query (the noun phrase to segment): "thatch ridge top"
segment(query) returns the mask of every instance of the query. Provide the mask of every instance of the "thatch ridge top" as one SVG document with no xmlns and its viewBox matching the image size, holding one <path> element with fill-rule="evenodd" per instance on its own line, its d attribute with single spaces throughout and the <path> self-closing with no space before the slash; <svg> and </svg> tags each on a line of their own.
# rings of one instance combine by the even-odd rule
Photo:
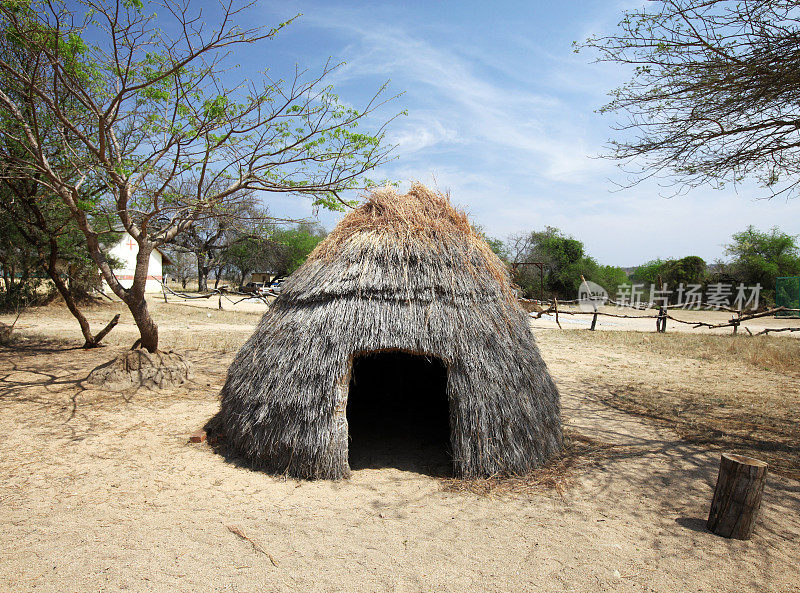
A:
<svg viewBox="0 0 800 593">
<path fill-rule="evenodd" d="M 461 279 L 469 278 L 469 284 L 477 286 L 488 281 L 496 283 L 492 291 L 503 300 L 516 301 L 507 268 L 491 249 L 482 236 L 474 230 L 464 212 L 454 207 L 446 194 L 430 190 L 420 183 L 414 183 L 406 194 L 400 195 L 393 187 L 384 187 L 373 190 L 362 205 L 346 215 L 333 231 L 317 247 L 309 256 L 306 262 L 294 275 L 296 282 L 289 282 L 285 288 L 287 296 L 299 289 L 307 295 L 310 288 L 301 278 L 312 274 L 321 287 L 327 272 L 341 277 L 343 260 L 363 262 L 370 259 L 383 261 L 384 265 L 402 262 L 404 268 L 415 262 L 435 261 L 437 266 L 446 266 Z M 399 272 L 394 279 L 400 293 L 418 290 L 416 284 L 423 280 L 418 268 L 415 279 Z"/>
</svg>

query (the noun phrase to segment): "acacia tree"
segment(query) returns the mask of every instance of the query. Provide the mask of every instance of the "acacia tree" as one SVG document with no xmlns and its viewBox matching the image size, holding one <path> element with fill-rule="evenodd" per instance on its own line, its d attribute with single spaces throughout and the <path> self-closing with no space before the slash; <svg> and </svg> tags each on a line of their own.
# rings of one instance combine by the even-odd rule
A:
<svg viewBox="0 0 800 593">
<path fill-rule="evenodd" d="M 671 178 L 679 188 L 708 184 L 717 187 L 754 177 L 773 195 L 795 196 L 800 189 L 800 56 L 800 7 L 795 0 L 661 0 L 647 2 L 646 6 L 625 12 L 615 35 L 589 38 L 584 45 L 599 51 L 599 60 L 629 65 L 634 68 L 633 80 L 611 92 L 612 101 L 600 111 L 623 113 L 628 117 L 619 124 L 620 138 L 611 142 L 611 156 L 631 163 L 635 168 L 634 183 L 654 175 Z"/>
<path fill-rule="evenodd" d="M 766 290 L 772 290 L 778 277 L 796 275 L 800 273 L 800 248 L 797 236 L 788 234 L 775 227 L 767 231 L 761 231 L 750 225 L 744 230 L 733 235 L 730 243 L 725 246 L 725 253 L 733 258 L 728 266 L 729 271 L 738 281 L 753 285 L 760 283 Z"/>
<path fill-rule="evenodd" d="M 275 247 L 266 237 L 255 234 L 239 235 L 235 241 L 231 241 L 229 246 L 222 253 L 224 263 L 234 271 L 238 287 L 242 288 L 247 277 L 250 273 L 260 268 L 264 271 L 272 270 L 274 261 Z"/>
<path fill-rule="evenodd" d="M 211 215 L 240 192 L 258 190 L 310 196 L 315 206 L 336 208 L 342 205 L 341 191 L 371 184 L 363 175 L 387 160 L 391 148 L 382 143 L 385 124 L 372 134 L 357 133 L 356 126 L 384 103 L 381 89 L 361 111 L 343 106 L 325 81 L 336 65 L 328 63 L 315 75 L 299 70 L 287 81 L 263 75 L 262 80 L 230 83 L 230 51 L 249 51 L 276 35 L 286 22 L 272 29 L 239 26 L 249 5 L 221 4 L 213 28 L 207 15 L 189 12 L 189 4 L 168 0 L 157 5 L 168 17 L 157 21 L 140 0 L 84 0 L 81 4 L 44 1 L 0 3 L 3 36 L 25 46 L 35 60 L 31 69 L 0 59 L 0 71 L 17 92 L 0 89 L 0 110 L 18 122 L 21 132 L 14 138 L 28 153 L 19 166 L 62 199 L 86 238 L 88 249 L 110 288 L 128 306 L 141 334 L 137 344 L 154 353 L 158 347 L 158 329 L 148 310 L 144 292 L 151 251 L 173 241 L 201 216 Z M 94 211 L 114 217 L 139 245 L 133 282 L 128 289 L 118 281 L 102 250 L 91 215 Z M 25 108 L 54 120 L 62 131 L 65 152 L 72 150 L 70 171 L 53 167 L 44 152 L 38 128 L 25 122 Z M 105 200 L 83 201 L 80 190 L 89 178 L 108 188 Z M 59 98 L 67 96 L 83 109 L 65 111 Z M 190 203 L 183 190 L 188 179 L 197 181 Z M 206 194 L 205 187 L 220 188 Z M 70 148 L 67 138 L 80 149 Z"/>
<path fill-rule="evenodd" d="M 181 283 L 181 286 L 185 291 L 189 278 L 195 274 L 194 258 L 189 254 L 179 249 L 172 248 L 166 251 L 170 262 L 166 267 L 170 276 L 178 279 Z"/>
<path fill-rule="evenodd" d="M 195 256 L 199 292 L 208 291 L 208 278 L 211 272 L 215 271 L 215 289 L 219 281 L 222 269 L 227 265 L 225 253 L 233 244 L 254 233 L 257 228 L 272 220 L 267 208 L 261 207 L 251 192 L 242 192 L 228 198 L 210 213 L 198 216 L 184 232 L 176 237 L 174 244 L 178 249 Z M 187 195 L 175 199 L 186 201 L 187 205 L 192 203 L 194 197 Z M 209 187 L 205 193 L 215 191 Z M 195 182 L 190 182 L 189 186 L 194 186 Z"/>
<path fill-rule="evenodd" d="M 0 211 L 16 232 L 18 245 L 25 245 L 29 253 L 33 254 L 38 267 L 48 275 L 70 312 L 77 320 L 84 338 L 84 348 L 96 348 L 118 322 L 120 315 L 115 315 L 109 323 L 97 333 L 93 334 L 90 323 L 80 309 L 78 302 L 76 280 L 74 276 L 67 282 L 62 276 L 64 271 L 76 272 L 88 269 L 90 275 L 96 271 L 85 249 L 85 239 L 62 202 L 55 196 L 43 194 L 41 186 L 26 180 L 13 180 L 5 179 L 0 182 Z"/>
<path fill-rule="evenodd" d="M 85 248 L 86 241 L 62 200 L 39 183 L 33 170 L 23 165 L 29 158 L 26 148 L 16 141 L 22 131 L 18 120 L 0 112 L 0 142 L 2 152 L 7 158 L 0 163 L 0 210 L 7 225 L 12 226 L 17 249 L 22 248 L 33 257 L 38 269 L 47 274 L 69 310 L 78 322 L 85 340 L 84 349 L 98 346 L 103 338 L 117 323 L 119 314 L 97 334 L 93 334 L 90 324 L 79 308 L 78 298 L 86 296 L 83 280 L 98 274 Z M 4 73 L 0 72 L 0 81 L 8 94 L 26 107 L 19 113 L 27 126 L 36 128 L 43 154 L 53 168 L 58 168 L 63 160 L 63 145 L 60 141 L 61 134 L 52 118 L 38 116 L 25 99 L 14 92 L 20 90 L 7 82 Z M 5 42 L 0 49 L 0 59 L 28 68 L 32 67 L 32 57 L 23 44 L 15 43 L 14 39 L 3 38 Z M 82 199 L 91 198 L 91 193 L 103 190 L 88 183 L 82 186 Z M 66 111 L 70 107 L 62 97 L 62 108 Z"/>
</svg>

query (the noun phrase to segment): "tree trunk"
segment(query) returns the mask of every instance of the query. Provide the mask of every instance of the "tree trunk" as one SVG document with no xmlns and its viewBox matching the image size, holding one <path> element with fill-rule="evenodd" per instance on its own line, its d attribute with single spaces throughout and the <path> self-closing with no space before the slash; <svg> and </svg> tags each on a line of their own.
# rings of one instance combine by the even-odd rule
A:
<svg viewBox="0 0 800 593">
<path fill-rule="evenodd" d="M 140 333 L 140 337 L 134 344 L 132 348 L 141 347 L 152 353 L 158 352 L 158 328 L 149 313 L 147 305 L 146 299 L 142 298 L 140 300 L 127 302 L 129 308 Z"/>
<path fill-rule="evenodd" d="M 118 214 L 126 230 L 137 242 L 139 246 L 133 284 L 130 289 L 124 288 L 120 283 L 103 251 L 99 241 L 99 234 L 93 229 L 85 212 L 78 207 L 80 197 L 76 187 L 63 190 L 60 194 L 86 239 L 89 253 L 112 291 L 128 306 L 140 331 L 140 337 L 133 346 L 140 344 L 150 352 L 156 352 L 158 344 L 158 329 L 149 314 L 144 294 L 150 256 L 155 245 L 149 241 L 146 236 L 135 227 L 126 211 L 121 208 Z M 127 194 L 118 198 L 118 203 L 126 203 Z M 104 332 L 111 329 L 107 327 Z"/>
<path fill-rule="evenodd" d="M 197 251 L 196 255 L 197 261 L 198 285 L 198 291 L 202 293 L 208 291 L 208 287 L 207 285 L 209 269 L 204 252 Z"/>
<path fill-rule="evenodd" d="M 719 536 L 745 540 L 750 538 L 757 518 L 763 492 L 768 465 L 764 462 L 746 456 L 724 453 L 721 458 L 718 478 L 707 523 L 708 529 Z"/>
<path fill-rule="evenodd" d="M 68 309 L 78 322 L 85 341 L 83 348 L 90 348 L 96 346 L 95 339 L 91 331 L 90 325 L 88 321 L 79 309 L 69 288 L 60 277 L 56 268 L 58 257 L 58 245 L 55 239 L 51 238 L 49 242 L 49 246 L 50 252 L 46 262 L 41 251 L 39 253 L 44 267 L 66 304 Z"/>
<path fill-rule="evenodd" d="M 31 271 L 30 266 L 23 265 L 21 276 L 18 285 L 20 289 L 24 287 L 28 280 L 29 280 Z"/>
<path fill-rule="evenodd" d="M 133 347 L 139 346 L 152 353 L 158 352 L 158 329 L 149 312 L 145 292 L 149 260 L 153 247 L 139 243 L 139 250 L 137 254 L 136 265 L 132 287 L 125 294 L 125 301 L 140 332 L 140 337 Z"/>
<path fill-rule="evenodd" d="M 214 289 L 217 290 L 222 276 L 222 268 L 217 267 L 214 272 L 215 276 Z"/>
<path fill-rule="evenodd" d="M 96 337 L 92 334 L 90 325 L 88 321 L 79 309 L 73 295 L 58 274 L 48 265 L 46 268 L 47 272 L 66 304 L 68 309 L 78 322 L 85 341 L 83 348 L 87 349 L 99 346 L 100 342 L 104 336 L 108 334 L 118 322 L 120 316 L 117 314 L 101 332 Z"/>
</svg>

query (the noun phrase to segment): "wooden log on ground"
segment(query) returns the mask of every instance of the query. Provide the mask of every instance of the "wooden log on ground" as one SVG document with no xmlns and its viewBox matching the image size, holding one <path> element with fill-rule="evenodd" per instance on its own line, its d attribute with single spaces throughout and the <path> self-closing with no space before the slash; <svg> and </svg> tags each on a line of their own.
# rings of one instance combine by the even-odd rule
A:
<svg viewBox="0 0 800 593">
<path fill-rule="evenodd" d="M 205 430 L 200 430 L 191 434 L 189 440 L 192 443 L 201 443 L 207 441 L 207 434 Z"/>
<path fill-rule="evenodd" d="M 765 462 L 745 456 L 727 453 L 722 453 L 718 478 L 706 527 L 712 532 L 723 537 L 738 539 L 749 539 L 752 534 L 761 502 L 768 466 Z"/>
</svg>

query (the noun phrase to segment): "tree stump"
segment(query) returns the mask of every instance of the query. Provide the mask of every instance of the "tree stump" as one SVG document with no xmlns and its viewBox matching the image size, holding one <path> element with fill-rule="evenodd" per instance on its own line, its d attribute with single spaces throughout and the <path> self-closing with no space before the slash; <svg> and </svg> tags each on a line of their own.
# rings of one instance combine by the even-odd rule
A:
<svg viewBox="0 0 800 593">
<path fill-rule="evenodd" d="M 723 537 L 739 539 L 750 539 L 756 521 L 763 493 L 768 464 L 756 459 L 736 454 L 722 453 L 718 478 L 707 523 L 708 530 Z"/>
</svg>

